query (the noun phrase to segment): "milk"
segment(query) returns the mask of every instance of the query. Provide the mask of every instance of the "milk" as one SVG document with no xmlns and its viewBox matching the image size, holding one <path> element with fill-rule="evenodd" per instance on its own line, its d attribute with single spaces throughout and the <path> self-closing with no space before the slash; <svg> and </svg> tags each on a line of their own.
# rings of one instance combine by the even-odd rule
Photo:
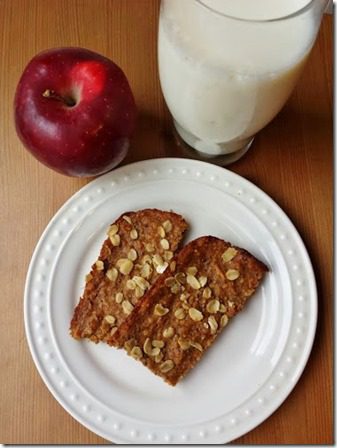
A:
<svg viewBox="0 0 337 448">
<path fill-rule="evenodd" d="M 311 0 L 202 0 L 201 3 L 215 10 L 228 16 L 249 20 L 268 20 L 282 18 L 299 11 L 310 3 Z"/>
<path fill-rule="evenodd" d="M 168 106 L 174 118 L 177 129 L 185 141 L 198 150 L 213 155 L 230 153 L 241 148 L 278 113 L 288 98 L 298 79 L 314 40 L 317 29 L 317 21 L 310 10 L 284 20 L 263 21 L 288 16 L 308 5 L 309 0 L 204 0 L 200 2 L 193 0 L 167 0 L 163 2 L 159 28 L 159 66 L 161 86 Z M 247 20 L 237 20 L 218 13 L 242 18 Z"/>
</svg>

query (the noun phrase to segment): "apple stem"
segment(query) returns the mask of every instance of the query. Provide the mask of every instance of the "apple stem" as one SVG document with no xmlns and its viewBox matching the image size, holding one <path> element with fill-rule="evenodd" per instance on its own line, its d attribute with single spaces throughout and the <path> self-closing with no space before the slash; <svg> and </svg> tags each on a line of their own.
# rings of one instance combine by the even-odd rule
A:
<svg viewBox="0 0 337 448">
<path fill-rule="evenodd" d="M 76 104 L 76 102 L 72 97 L 68 96 L 62 96 L 55 92 L 55 91 L 48 89 L 46 89 L 42 94 L 42 96 L 46 98 L 50 98 L 61 102 L 65 104 L 66 106 L 71 107 L 75 106 Z"/>
</svg>

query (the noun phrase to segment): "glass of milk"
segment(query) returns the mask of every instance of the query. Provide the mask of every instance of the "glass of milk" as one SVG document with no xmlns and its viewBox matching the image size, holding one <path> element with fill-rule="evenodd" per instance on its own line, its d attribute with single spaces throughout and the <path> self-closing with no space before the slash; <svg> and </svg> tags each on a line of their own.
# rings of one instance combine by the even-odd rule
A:
<svg viewBox="0 0 337 448">
<path fill-rule="evenodd" d="M 237 161 L 249 148 L 256 133 L 269 123 L 281 109 L 290 95 L 299 77 L 316 37 L 327 0 L 162 0 L 160 16 L 158 49 L 160 82 L 165 99 L 173 118 L 176 131 L 189 148 L 191 157 L 202 158 L 224 165 Z"/>
</svg>

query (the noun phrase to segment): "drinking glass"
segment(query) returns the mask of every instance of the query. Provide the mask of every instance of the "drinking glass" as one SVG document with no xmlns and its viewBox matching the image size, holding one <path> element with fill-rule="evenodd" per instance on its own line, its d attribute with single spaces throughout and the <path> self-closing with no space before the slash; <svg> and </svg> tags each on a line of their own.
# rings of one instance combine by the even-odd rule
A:
<svg viewBox="0 0 337 448">
<path fill-rule="evenodd" d="M 327 0 L 162 0 L 159 24 L 158 53 L 160 81 L 165 100 L 173 117 L 176 131 L 180 137 L 188 146 L 190 155 L 224 165 L 237 161 L 249 149 L 257 132 L 267 125 L 281 109 L 291 94 L 303 69 L 316 37 Z"/>
</svg>

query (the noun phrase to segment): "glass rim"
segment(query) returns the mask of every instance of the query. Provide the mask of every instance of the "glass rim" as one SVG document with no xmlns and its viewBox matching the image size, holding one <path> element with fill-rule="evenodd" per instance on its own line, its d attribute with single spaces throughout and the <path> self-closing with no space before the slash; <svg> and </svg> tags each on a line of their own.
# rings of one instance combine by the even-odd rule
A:
<svg viewBox="0 0 337 448">
<path fill-rule="evenodd" d="M 275 18 L 269 19 L 248 19 L 233 15 L 226 14 L 219 11 L 204 3 L 203 0 L 195 0 L 199 5 L 213 13 L 221 17 L 227 18 L 233 20 L 244 22 L 259 23 L 266 23 L 282 21 L 296 17 L 304 13 L 308 10 L 314 5 L 315 5 L 317 0 L 310 0 L 309 3 L 302 7 L 298 10 L 290 14 L 283 16 Z M 326 5 L 328 2 L 328 0 L 325 0 Z"/>
</svg>

